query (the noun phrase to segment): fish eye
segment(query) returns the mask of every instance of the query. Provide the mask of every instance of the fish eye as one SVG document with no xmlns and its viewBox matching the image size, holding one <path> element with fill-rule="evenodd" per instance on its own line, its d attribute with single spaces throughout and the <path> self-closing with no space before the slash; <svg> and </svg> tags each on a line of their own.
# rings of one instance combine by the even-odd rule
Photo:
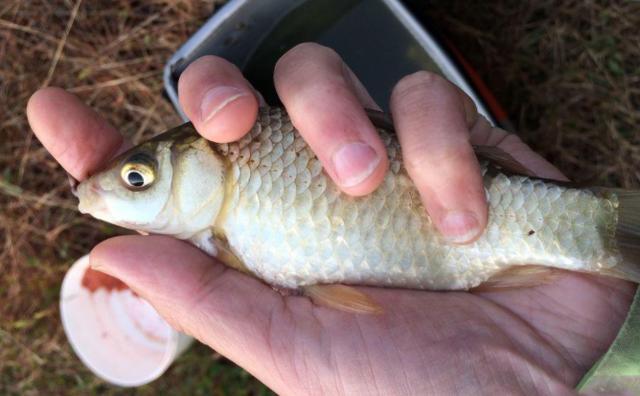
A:
<svg viewBox="0 0 640 396">
<path fill-rule="evenodd" d="M 155 180 L 155 165 L 153 161 L 145 156 L 137 154 L 129 158 L 122 167 L 121 172 L 121 178 L 126 187 L 131 190 L 141 190 L 146 188 L 152 184 Z"/>
<path fill-rule="evenodd" d="M 126 175 L 128 184 L 134 187 L 142 187 L 149 182 L 144 181 L 146 180 L 145 179 L 144 174 L 136 170 L 129 170 Z"/>
</svg>

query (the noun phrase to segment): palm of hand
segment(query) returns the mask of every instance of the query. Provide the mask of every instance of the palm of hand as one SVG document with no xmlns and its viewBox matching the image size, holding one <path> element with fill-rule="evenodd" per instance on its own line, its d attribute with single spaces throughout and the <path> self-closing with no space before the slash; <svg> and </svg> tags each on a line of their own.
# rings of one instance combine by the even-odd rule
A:
<svg viewBox="0 0 640 396">
<path fill-rule="evenodd" d="M 352 315 L 316 307 L 301 297 L 286 297 L 275 303 L 258 333 L 264 339 L 252 346 L 262 350 L 257 354 L 265 359 L 254 373 L 274 389 L 296 394 L 301 390 L 322 390 L 326 394 L 419 394 L 476 393 L 481 389 L 489 394 L 525 393 L 559 394 L 570 389 L 605 350 L 620 326 L 631 291 L 629 287 L 620 287 L 620 282 L 567 273 L 553 284 L 532 288 L 483 294 L 388 290 L 368 288 L 363 290 L 383 305 L 385 312 L 382 316 Z"/>
</svg>

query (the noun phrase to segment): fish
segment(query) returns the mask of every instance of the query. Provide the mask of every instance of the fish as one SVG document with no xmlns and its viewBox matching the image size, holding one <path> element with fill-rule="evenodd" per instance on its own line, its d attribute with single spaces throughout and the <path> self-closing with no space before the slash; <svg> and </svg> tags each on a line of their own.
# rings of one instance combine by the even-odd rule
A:
<svg viewBox="0 0 640 396">
<path fill-rule="evenodd" d="M 237 142 L 218 144 L 202 138 L 190 123 L 171 129 L 117 156 L 109 165 L 76 186 L 80 212 L 141 233 L 169 235 L 187 241 L 231 267 L 259 279 L 276 288 L 299 290 L 319 304 L 356 313 L 380 312 L 377 303 L 351 286 L 357 285 L 441 291 L 509 287 L 526 287 L 544 282 L 557 269 L 593 273 L 640 282 L 640 191 L 611 188 L 579 188 L 570 184 L 538 178 L 507 153 L 494 147 L 474 146 L 480 162 L 488 205 L 488 223 L 482 235 L 470 244 L 450 244 L 437 232 L 403 163 L 402 153 L 390 119 L 383 112 L 367 111 L 386 147 L 390 166 L 380 187 L 362 198 L 345 195 L 327 174 L 320 162 L 293 125 L 284 108 L 262 106 L 253 129 Z"/>
</svg>

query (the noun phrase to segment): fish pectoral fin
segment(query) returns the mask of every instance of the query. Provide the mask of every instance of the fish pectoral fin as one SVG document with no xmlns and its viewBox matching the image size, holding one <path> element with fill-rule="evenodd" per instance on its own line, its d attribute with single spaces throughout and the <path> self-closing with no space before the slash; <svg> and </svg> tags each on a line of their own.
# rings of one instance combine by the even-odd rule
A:
<svg viewBox="0 0 640 396">
<path fill-rule="evenodd" d="M 246 274 L 252 275 L 251 273 L 242 261 L 232 250 L 228 244 L 223 241 L 216 241 L 216 245 L 217 251 L 216 258 L 221 261 L 227 266 L 237 270 Z"/>
<path fill-rule="evenodd" d="M 247 274 L 253 275 L 251 273 L 242 261 L 233 251 L 228 242 L 224 237 L 218 236 L 217 237 L 209 230 L 205 230 L 193 236 L 189 241 L 197 247 L 220 261 L 227 266 Z"/>
<path fill-rule="evenodd" d="M 507 268 L 493 275 L 487 280 L 478 286 L 470 290 L 473 292 L 502 291 L 519 288 L 533 287 L 553 282 L 559 275 L 561 271 L 548 267 L 537 265 L 521 265 Z"/>
<path fill-rule="evenodd" d="M 318 284 L 316 285 L 304 286 L 302 289 L 305 295 L 310 298 L 316 304 L 322 306 L 339 310 L 345 312 L 359 314 L 382 314 L 384 311 L 381 306 L 371 299 L 369 296 L 353 287 L 339 284 Z"/>
</svg>

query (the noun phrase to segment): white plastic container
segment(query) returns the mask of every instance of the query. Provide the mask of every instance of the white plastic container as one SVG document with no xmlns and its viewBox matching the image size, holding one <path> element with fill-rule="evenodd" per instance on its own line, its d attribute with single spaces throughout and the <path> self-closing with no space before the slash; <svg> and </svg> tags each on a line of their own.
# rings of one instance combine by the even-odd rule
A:
<svg viewBox="0 0 640 396">
<path fill-rule="evenodd" d="M 60 304 L 62 323 L 69 342 L 82 362 L 99 377 L 112 384 L 125 387 L 141 386 L 154 380 L 163 374 L 177 357 L 192 343 L 193 339 L 172 329 L 147 301 L 141 298 L 117 279 L 90 269 L 88 255 L 77 260 L 66 274 L 62 284 Z"/>
</svg>

